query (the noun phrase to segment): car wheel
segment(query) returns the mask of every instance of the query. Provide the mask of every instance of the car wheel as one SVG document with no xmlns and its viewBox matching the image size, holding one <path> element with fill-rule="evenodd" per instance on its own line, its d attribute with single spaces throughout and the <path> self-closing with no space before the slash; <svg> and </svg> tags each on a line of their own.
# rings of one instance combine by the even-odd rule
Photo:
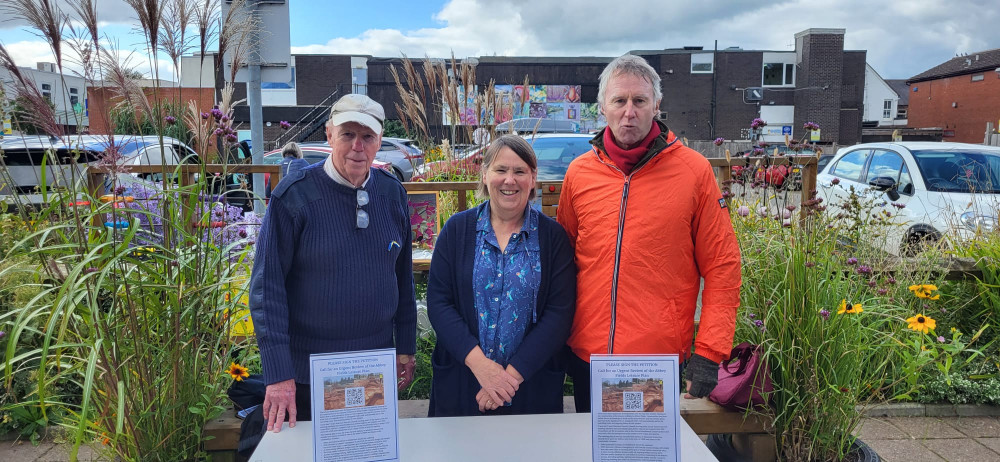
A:
<svg viewBox="0 0 1000 462">
<path fill-rule="evenodd" d="M 902 256 L 907 257 L 914 257 L 927 250 L 938 246 L 939 239 L 939 235 L 935 232 L 931 230 L 916 229 L 908 232 L 905 240 L 902 245 Z"/>
<path fill-rule="evenodd" d="M 394 174 L 400 182 L 405 182 L 404 177 L 402 171 L 395 167 L 392 168 Z"/>
</svg>

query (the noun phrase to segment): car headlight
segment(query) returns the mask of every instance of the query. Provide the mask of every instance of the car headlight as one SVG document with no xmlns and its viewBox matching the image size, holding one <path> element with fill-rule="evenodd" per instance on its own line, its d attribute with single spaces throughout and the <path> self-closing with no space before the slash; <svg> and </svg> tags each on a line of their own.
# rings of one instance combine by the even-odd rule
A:
<svg viewBox="0 0 1000 462">
<path fill-rule="evenodd" d="M 985 215 L 978 215 L 974 212 L 966 212 L 962 214 L 961 219 L 964 225 L 971 230 L 975 231 L 979 230 L 988 232 L 992 232 L 998 228 L 998 221 L 997 217 Z"/>
</svg>

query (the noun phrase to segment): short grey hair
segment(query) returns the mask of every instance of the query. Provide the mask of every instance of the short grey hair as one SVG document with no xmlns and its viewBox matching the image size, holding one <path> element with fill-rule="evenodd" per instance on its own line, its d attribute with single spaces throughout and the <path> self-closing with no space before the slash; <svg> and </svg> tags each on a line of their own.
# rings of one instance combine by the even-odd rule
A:
<svg viewBox="0 0 1000 462">
<path fill-rule="evenodd" d="M 630 54 L 626 54 L 614 59 L 608 64 L 600 75 L 598 95 L 598 104 L 603 109 L 606 89 L 612 77 L 625 74 L 639 77 L 651 83 L 654 95 L 654 103 L 658 101 L 662 100 L 661 79 L 655 69 L 642 57 Z"/>
<path fill-rule="evenodd" d="M 303 158 L 303 153 L 299 146 L 296 142 L 292 141 L 284 145 L 282 152 L 282 157 L 286 157 L 293 156 L 299 159 Z"/>
<path fill-rule="evenodd" d="M 476 196 L 481 199 L 489 199 L 489 192 L 484 180 L 485 174 L 496 158 L 499 152 L 504 148 L 510 148 L 523 161 L 528 165 L 532 172 L 537 171 L 537 159 L 532 147 L 524 138 L 515 134 L 506 134 L 494 140 L 487 148 L 482 158 L 480 178 L 478 187 L 476 192 Z M 532 185 L 528 200 L 533 200 L 536 194 L 535 187 Z"/>
</svg>

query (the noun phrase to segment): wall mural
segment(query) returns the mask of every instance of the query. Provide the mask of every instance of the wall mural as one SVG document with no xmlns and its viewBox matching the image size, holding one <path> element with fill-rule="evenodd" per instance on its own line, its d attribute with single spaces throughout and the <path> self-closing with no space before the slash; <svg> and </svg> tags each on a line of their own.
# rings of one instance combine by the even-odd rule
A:
<svg viewBox="0 0 1000 462">
<path fill-rule="evenodd" d="M 455 123 L 459 125 L 493 125 L 515 119 L 530 117 L 574 121 L 580 124 L 580 130 L 584 132 L 598 129 L 606 125 L 606 119 L 600 114 L 597 103 L 581 103 L 581 85 L 494 85 L 495 104 L 486 104 L 484 96 L 479 94 L 478 87 L 467 95 L 461 86 L 458 90 L 459 109 L 457 121 L 446 104 L 442 109 L 443 124 L 448 125 Z M 477 114 L 477 98 L 479 98 L 479 114 Z"/>
</svg>

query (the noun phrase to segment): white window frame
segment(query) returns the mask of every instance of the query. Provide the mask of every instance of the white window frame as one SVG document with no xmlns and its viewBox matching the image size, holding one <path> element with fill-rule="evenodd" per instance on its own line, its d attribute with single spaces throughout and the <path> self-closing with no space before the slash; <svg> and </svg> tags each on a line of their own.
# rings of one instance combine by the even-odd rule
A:
<svg viewBox="0 0 1000 462">
<path fill-rule="evenodd" d="M 779 87 L 791 88 L 795 87 L 796 77 L 796 72 L 795 68 L 796 52 L 762 52 L 761 83 L 762 87 L 775 88 L 781 88 Z M 764 81 L 764 71 L 768 65 L 781 65 L 781 77 L 780 84 L 766 84 Z M 791 76 L 790 83 L 788 72 L 791 68 Z"/>
<path fill-rule="evenodd" d="M 891 119 L 893 112 L 893 99 L 885 99 L 883 104 L 883 108 L 882 119 Z"/>
<path fill-rule="evenodd" d="M 714 72 L 714 53 L 691 53 L 691 63 L 690 72 L 693 74 L 710 74 Z M 703 65 L 708 64 L 708 70 L 696 70 L 695 65 Z"/>
<path fill-rule="evenodd" d="M 982 81 L 985 79 L 985 75 L 981 73 L 982 74 L 975 74 L 971 76 L 971 81 L 974 82 Z"/>
</svg>

